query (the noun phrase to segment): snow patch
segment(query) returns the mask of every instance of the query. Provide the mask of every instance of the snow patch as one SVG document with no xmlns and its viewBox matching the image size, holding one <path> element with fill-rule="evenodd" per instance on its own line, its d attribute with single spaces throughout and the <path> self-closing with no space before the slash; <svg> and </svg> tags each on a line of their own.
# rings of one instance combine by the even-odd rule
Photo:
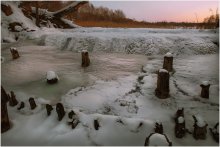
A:
<svg viewBox="0 0 220 147">
<path fill-rule="evenodd" d="M 152 146 L 169 146 L 169 143 L 167 141 L 165 136 L 161 134 L 157 133 L 153 134 L 151 137 L 150 135 L 149 141 L 149 145 Z"/>
</svg>

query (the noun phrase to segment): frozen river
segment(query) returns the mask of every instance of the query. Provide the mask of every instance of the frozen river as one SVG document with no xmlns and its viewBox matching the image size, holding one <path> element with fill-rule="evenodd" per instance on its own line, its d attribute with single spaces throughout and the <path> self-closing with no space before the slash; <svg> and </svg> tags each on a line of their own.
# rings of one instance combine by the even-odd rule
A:
<svg viewBox="0 0 220 147">
<path fill-rule="evenodd" d="M 31 96 L 41 97 L 52 100 L 56 100 L 53 102 L 56 103 L 58 99 L 59 101 L 61 96 L 68 92 L 68 90 L 81 86 L 85 86 L 93 84 L 97 80 L 113 80 L 121 76 L 126 76 L 131 74 L 140 71 L 142 65 L 145 65 L 147 62 L 147 57 L 143 55 L 134 55 L 132 54 L 128 55 L 120 53 L 101 53 L 103 52 L 95 53 L 90 53 L 91 66 L 84 68 L 81 67 L 81 54 L 76 52 L 68 51 L 62 51 L 58 50 L 51 46 L 41 46 L 24 44 L 27 46 L 17 47 L 21 57 L 16 60 L 12 60 L 9 48 L 6 45 L 2 52 L 2 55 L 5 59 L 2 65 L 2 85 L 8 90 L 12 90 L 19 94 L 25 93 Z M 60 79 L 58 83 L 54 85 L 50 85 L 46 83 L 46 72 L 50 70 L 55 71 L 58 75 Z"/>
</svg>

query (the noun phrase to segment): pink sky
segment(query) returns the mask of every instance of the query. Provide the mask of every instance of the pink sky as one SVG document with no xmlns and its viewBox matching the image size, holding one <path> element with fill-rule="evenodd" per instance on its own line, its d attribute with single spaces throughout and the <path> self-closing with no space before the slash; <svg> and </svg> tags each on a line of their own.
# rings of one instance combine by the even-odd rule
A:
<svg viewBox="0 0 220 147">
<path fill-rule="evenodd" d="M 188 22 L 196 22 L 196 14 L 199 22 L 203 21 L 204 18 L 211 15 L 213 10 L 214 15 L 216 12 L 216 10 L 218 6 L 218 1 L 92 1 L 91 3 L 95 6 L 102 6 L 107 7 L 113 9 L 121 9 L 125 13 L 128 18 L 133 18 L 140 21 L 143 20 L 152 22 L 157 21 L 174 21 L 179 22 L 183 21 Z M 212 9 L 212 11 L 209 10 Z"/>
</svg>

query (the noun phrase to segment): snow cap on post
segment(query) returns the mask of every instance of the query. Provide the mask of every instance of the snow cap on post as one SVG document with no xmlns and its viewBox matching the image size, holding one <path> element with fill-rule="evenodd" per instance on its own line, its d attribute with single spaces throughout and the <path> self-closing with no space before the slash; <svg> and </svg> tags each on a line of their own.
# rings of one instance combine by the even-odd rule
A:
<svg viewBox="0 0 220 147">
<path fill-rule="evenodd" d="M 57 74 L 53 71 L 48 71 L 46 76 L 47 82 L 47 83 L 52 84 L 57 83 L 58 79 L 59 81 Z"/>
<path fill-rule="evenodd" d="M 210 85 L 209 81 L 202 81 L 201 85 L 207 86 Z"/>
<path fill-rule="evenodd" d="M 169 52 L 168 51 L 165 55 L 165 57 L 173 57 L 173 54 Z"/>
<path fill-rule="evenodd" d="M 163 72 L 167 73 L 169 72 L 165 69 L 161 69 L 160 68 L 159 73 Z"/>
<path fill-rule="evenodd" d="M 149 138 L 149 144 L 147 145 L 152 146 L 170 146 L 171 142 L 169 142 L 168 138 L 165 137 L 165 135 L 157 133 L 152 134 Z"/>
<path fill-rule="evenodd" d="M 178 123 L 183 123 L 184 122 L 184 118 L 181 116 L 179 117 L 178 118 Z"/>
<path fill-rule="evenodd" d="M 203 118 L 199 115 L 195 115 L 197 122 L 196 121 L 197 126 L 202 127 L 204 127 L 206 124 Z"/>
</svg>

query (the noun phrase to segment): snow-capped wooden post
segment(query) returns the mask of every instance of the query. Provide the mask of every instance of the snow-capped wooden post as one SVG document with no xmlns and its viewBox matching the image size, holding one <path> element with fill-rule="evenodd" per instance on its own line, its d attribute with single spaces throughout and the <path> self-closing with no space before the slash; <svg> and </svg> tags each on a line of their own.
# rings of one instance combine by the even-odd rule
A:
<svg viewBox="0 0 220 147">
<path fill-rule="evenodd" d="M 219 142 L 219 122 L 217 122 L 215 126 L 213 127 L 215 128 L 209 128 L 213 138 L 216 142 Z"/>
<path fill-rule="evenodd" d="M 8 115 L 7 104 L 8 100 L 8 96 L 6 92 L 2 86 L 1 87 L 1 133 L 5 132 L 10 129 L 10 123 Z"/>
<path fill-rule="evenodd" d="M 178 109 L 176 113 L 175 120 L 175 135 L 177 138 L 181 138 L 184 137 L 185 133 L 185 127 L 184 112 L 184 108 L 180 109 Z"/>
<path fill-rule="evenodd" d="M 201 97 L 203 98 L 207 98 L 208 100 L 209 96 L 209 91 L 210 85 L 208 81 L 203 81 L 201 85 L 200 83 L 200 87 L 202 88 L 201 93 Z"/>
<path fill-rule="evenodd" d="M 173 69 L 173 57 L 172 53 L 168 52 L 169 53 L 166 53 L 164 57 L 163 68 L 167 70 L 169 72 L 171 72 Z"/>
<path fill-rule="evenodd" d="M 58 78 L 57 74 L 53 71 L 48 71 L 46 77 L 48 85 L 49 84 L 53 84 L 57 83 L 59 79 Z"/>
<path fill-rule="evenodd" d="M 15 47 L 11 47 L 10 49 L 11 55 L 12 53 L 12 58 L 15 59 L 19 58 L 20 57 L 18 52 L 16 48 Z"/>
<path fill-rule="evenodd" d="M 46 105 L 47 115 L 50 116 L 51 112 L 53 109 L 53 107 L 51 105 L 47 104 Z"/>
<path fill-rule="evenodd" d="M 81 54 L 82 58 L 82 67 L 88 67 L 90 64 L 89 54 L 87 50 L 82 50 Z"/>
<path fill-rule="evenodd" d="M 153 133 L 152 133 L 146 138 L 145 143 L 144 145 L 147 146 L 172 146 L 172 143 L 165 134 Z"/>
<path fill-rule="evenodd" d="M 9 98 L 9 105 L 11 106 L 15 106 L 19 103 L 18 102 L 16 98 L 16 96 L 12 90 L 11 92 L 11 96 Z"/>
<path fill-rule="evenodd" d="M 193 136 L 196 140 L 198 139 L 202 139 L 202 140 L 206 139 L 207 129 L 208 124 L 206 123 L 205 122 L 202 117 L 193 115 L 194 121 L 195 121 L 194 123 L 194 127 Z"/>
<path fill-rule="evenodd" d="M 168 98 L 169 96 L 169 73 L 168 71 L 164 69 L 160 69 L 158 72 L 157 85 L 157 87 L 155 91 L 155 95 L 160 98 L 163 99 Z"/>
<path fill-rule="evenodd" d="M 155 125 L 154 129 L 155 133 L 163 134 L 163 126 L 161 122 L 156 122 Z"/>
<path fill-rule="evenodd" d="M 24 108 L 25 107 L 25 103 L 23 102 L 21 102 L 19 108 L 18 106 L 17 110 L 20 110 Z"/>
<path fill-rule="evenodd" d="M 71 120 L 75 114 L 76 115 L 74 111 L 72 110 L 68 113 L 68 116 Z"/>
<path fill-rule="evenodd" d="M 32 98 L 29 98 L 29 101 L 31 109 L 32 110 L 36 108 L 36 104 L 34 98 L 30 97 Z"/>
<path fill-rule="evenodd" d="M 61 121 L 65 114 L 65 111 L 63 106 L 62 103 L 57 103 L 56 107 L 56 111 L 58 115 L 58 120 Z"/>
</svg>

